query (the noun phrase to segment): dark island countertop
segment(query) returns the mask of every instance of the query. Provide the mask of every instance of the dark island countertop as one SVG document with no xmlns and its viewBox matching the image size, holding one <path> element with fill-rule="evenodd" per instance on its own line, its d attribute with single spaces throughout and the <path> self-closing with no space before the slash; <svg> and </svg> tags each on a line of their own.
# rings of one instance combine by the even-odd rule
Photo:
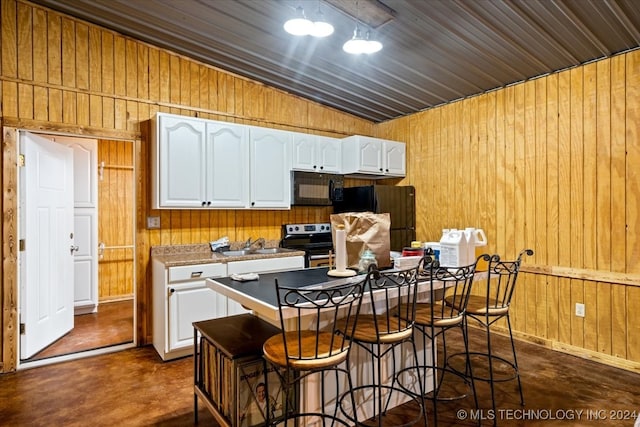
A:
<svg viewBox="0 0 640 427">
<path fill-rule="evenodd" d="M 336 286 L 343 283 L 365 280 L 366 275 L 358 275 L 346 278 L 329 276 L 327 266 L 299 270 L 260 274 L 258 280 L 244 281 L 234 280 L 230 277 L 220 278 L 207 278 L 206 283 L 209 288 L 239 303 L 246 308 L 253 311 L 256 315 L 280 327 L 280 320 L 275 283 L 275 278 L 283 286 L 294 287 L 321 286 L 325 284 L 329 286 Z M 429 301 L 430 297 L 430 282 L 426 277 L 418 281 L 418 300 L 422 302 Z M 377 303 L 376 292 L 372 293 L 373 301 L 368 297 L 362 304 Z M 433 284 L 435 290 L 445 288 L 445 282 L 438 281 Z M 486 272 L 476 273 L 476 279 L 486 278 Z"/>
<path fill-rule="evenodd" d="M 244 281 L 237 281 L 229 277 L 207 279 L 207 286 L 215 291 L 232 299 L 274 324 L 279 325 L 279 319 L 278 304 L 275 283 L 276 278 L 281 286 L 294 287 L 302 287 L 322 285 L 334 286 L 351 281 L 361 281 L 365 279 L 364 274 L 346 278 L 328 276 L 328 267 L 319 267 L 306 269 L 273 273 L 259 274 L 258 280 Z"/>
</svg>

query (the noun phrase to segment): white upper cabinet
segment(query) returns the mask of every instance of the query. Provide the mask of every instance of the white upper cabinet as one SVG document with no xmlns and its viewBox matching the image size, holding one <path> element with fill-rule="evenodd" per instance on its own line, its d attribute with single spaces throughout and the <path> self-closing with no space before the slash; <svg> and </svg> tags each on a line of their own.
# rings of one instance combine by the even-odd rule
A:
<svg viewBox="0 0 640 427">
<path fill-rule="evenodd" d="M 341 140 L 329 137 L 298 133 L 293 133 L 293 150 L 292 169 L 296 170 L 316 172 L 342 173 L 342 161 Z"/>
<path fill-rule="evenodd" d="M 207 182 L 207 207 L 224 208 L 245 208 L 249 206 L 249 182 L 250 184 L 248 130 L 247 126 L 223 122 L 207 122 L 207 172 L 209 176 Z"/>
<path fill-rule="evenodd" d="M 291 197 L 291 163 L 290 156 L 293 133 L 279 130 L 251 126 L 249 131 L 250 137 L 250 174 L 251 178 L 250 207 L 257 209 L 289 209 Z"/>
<path fill-rule="evenodd" d="M 292 133 L 278 130 L 167 114 L 158 112 L 154 126 L 152 174 L 153 208 L 191 209 L 200 208 L 241 209 L 249 208 L 276 209 L 290 209 L 291 185 L 290 176 L 291 164 L 290 157 Z"/>
<path fill-rule="evenodd" d="M 191 208 L 202 207 L 206 200 L 206 121 L 195 118 L 162 114 L 158 113 L 154 127 L 156 136 L 152 145 L 153 149 L 152 174 L 153 207 Z"/>
<path fill-rule="evenodd" d="M 406 148 L 405 143 L 357 135 L 342 139 L 342 173 L 346 175 L 357 176 L 361 176 L 371 178 L 404 177 L 406 174 Z"/>
</svg>

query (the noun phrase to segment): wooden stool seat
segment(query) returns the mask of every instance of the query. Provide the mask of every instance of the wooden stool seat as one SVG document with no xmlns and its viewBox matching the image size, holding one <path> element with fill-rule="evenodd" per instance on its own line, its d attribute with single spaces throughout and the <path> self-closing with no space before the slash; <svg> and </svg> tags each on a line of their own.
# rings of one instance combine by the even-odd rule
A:
<svg viewBox="0 0 640 427">
<path fill-rule="evenodd" d="M 379 314 L 376 316 L 368 314 L 360 314 L 358 318 L 358 323 L 352 339 L 365 343 L 394 343 L 404 340 L 409 337 L 412 333 L 411 325 L 408 325 L 406 321 L 392 315 L 389 316 L 389 324 L 387 324 L 387 317 Z M 337 326 L 341 329 L 345 329 L 344 321 Z"/>
<path fill-rule="evenodd" d="M 289 364 L 291 368 L 303 370 L 308 370 L 319 369 L 335 365 L 341 363 L 347 358 L 349 347 L 343 347 L 339 338 L 328 332 L 321 332 L 317 334 L 313 331 L 302 331 L 299 333 L 296 331 L 286 333 L 289 346 L 285 349 L 285 339 L 282 334 L 273 336 L 264 343 L 263 350 L 264 357 L 270 362 L 279 366 L 285 367 Z M 292 359 L 287 357 L 287 351 L 292 354 L 297 356 Z"/>
</svg>

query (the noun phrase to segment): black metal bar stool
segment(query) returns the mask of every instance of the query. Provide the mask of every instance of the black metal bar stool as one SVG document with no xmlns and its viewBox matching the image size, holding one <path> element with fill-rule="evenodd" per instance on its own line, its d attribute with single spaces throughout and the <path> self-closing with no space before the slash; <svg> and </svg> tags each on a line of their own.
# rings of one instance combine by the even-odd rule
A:
<svg viewBox="0 0 640 427">
<path fill-rule="evenodd" d="M 468 323 L 469 319 L 483 329 L 486 335 L 486 351 L 469 351 L 467 355 L 470 361 L 464 368 L 465 375 L 472 377 L 476 381 L 484 381 L 490 385 L 493 414 L 496 414 L 495 383 L 513 380 L 517 380 L 521 403 L 524 407 L 524 399 L 509 314 L 510 303 L 514 292 L 522 260 L 524 255 L 532 256 L 534 252 L 530 248 L 521 251 L 515 260 L 504 261 L 497 255 L 492 255 L 489 261 L 487 276 L 485 287 L 479 295 L 474 292 L 469 298 L 466 306 L 464 326 L 468 334 Z M 491 331 L 492 326 L 501 319 L 505 319 L 510 338 L 512 356 L 511 360 L 496 354 L 492 346 Z M 445 302 L 453 307 L 460 308 L 460 303 L 450 298 L 445 298 Z M 450 355 L 451 363 L 453 358 L 461 356 L 460 354 Z M 494 417 L 494 426 L 498 418 Z M 498 364 L 505 369 L 498 369 Z M 488 373 L 485 375 L 481 369 Z M 477 285 L 483 282 L 478 281 Z"/>
<path fill-rule="evenodd" d="M 422 397 L 422 380 L 415 381 L 420 388 L 419 393 L 410 393 L 398 383 L 396 368 L 398 362 L 396 351 L 404 342 L 410 345 L 414 360 L 413 364 L 417 364 L 417 355 L 413 332 L 419 266 L 400 270 L 378 270 L 374 264 L 367 274 L 365 287 L 369 295 L 370 306 L 365 304 L 359 315 L 357 328 L 353 329 L 343 318 L 338 327 L 353 339 L 354 349 L 358 348 L 363 349 L 366 355 L 370 356 L 371 364 L 370 380 L 365 384 L 360 384 L 355 387 L 356 399 L 362 403 L 373 402 L 373 417 L 377 419 L 378 426 L 382 426 L 390 401 L 394 395 L 398 398 L 402 397 L 417 401 L 420 408 L 419 414 L 400 425 L 413 425 L 424 417 L 426 426 L 426 414 Z M 383 380 L 383 362 L 388 363 L 390 356 L 392 365 L 391 371 Z M 363 379 L 367 373 L 362 372 Z"/>
<path fill-rule="evenodd" d="M 437 402 L 442 401 L 448 401 L 462 399 L 472 393 L 476 410 L 478 405 L 473 377 L 468 377 L 463 373 L 451 368 L 448 364 L 447 342 L 446 340 L 447 332 L 456 327 L 461 330 L 464 343 L 465 352 L 468 352 L 468 341 L 464 324 L 464 316 L 474 277 L 477 261 L 470 265 L 452 268 L 440 266 L 438 260 L 432 260 L 430 256 L 426 255 L 420 283 L 428 288 L 427 301 L 416 303 L 415 333 L 420 333 L 423 345 L 422 361 L 418 366 L 405 368 L 404 372 L 418 368 L 425 383 L 425 391 L 424 398 L 432 400 L 434 425 L 437 425 L 438 419 Z M 430 391 L 426 391 L 429 376 L 431 378 Z M 454 301 L 455 305 L 445 304 L 445 295 L 447 300 Z M 464 392 L 459 390 L 460 383 L 465 386 Z M 489 256 L 485 255 L 478 258 L 489 260 Z M 442 355 L 438 356 L 438 348 L 442 348 Z M 438 338 L 442 339 L 439 347 L 437 342 Z"/>
<path fill-rule="evenodd" d="M 284 369 L 278 370 L 285 395 L 285 406 L 282 418 L 275 419 L 273 425 L 284 421 L 286 427 L 288 419 L 297 419 L 301 421 L 298 425 L 308 425 L 316 418 L 320 418 L 323 422 L 330 420 L 332 425 L 336 422 L 348 426 L 348 422 L 338 416 L 338 397 L 341 393 L 338 389 L 332 396 L 327 396 L 325 372 L 335 371 L 336 387 L 338 387 L 340 372 L 346 376 L 349 390 L 345 392 L 351 396 L 351 404 L 355 407 L 352 393 L 353 388 L 348 361 L 348 357 L 362 299 L 364 285 L 363 281 L 330 287 L 316 287 L 296 288 L 280 286 L 276 278 L 276 287 L 278 299 L 282 333 L 271 337 L 264 343 L 263 350 L 264 358 L 273 365 Z M 310 409 L 300 408 L 297 390 L 305 379 L 315 374 L 320 378 L 320 408 Z M 347 334 L 337 330 L 338 316 L 346 319 L 350 328 Z M 326 411 L 330 401 L 335 405 L 333 411 Z"/>
</svg>

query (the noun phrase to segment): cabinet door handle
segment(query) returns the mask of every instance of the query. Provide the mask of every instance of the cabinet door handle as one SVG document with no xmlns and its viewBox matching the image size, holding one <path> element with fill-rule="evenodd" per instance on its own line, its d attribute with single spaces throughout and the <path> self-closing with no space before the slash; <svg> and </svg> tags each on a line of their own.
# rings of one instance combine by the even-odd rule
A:
<svg viewBox="0 0 640 427">
<path fill-rule="evenodd" d="M 195 272 L 191 272 L 191 276 L 192 278 L 196 278 L 201 277 L 201 276 L 203 273 L 203 271 L 193 271 Z"/>
<path fill-rule="evenodd" d="M 201 204 L 203 207 L 206 206 L 206 201 L 202 201 L 202 204 Z"/>
<path fill-rule="evenodd" d="M 175 292 L 175 289 L 173 288 L 169 288 L 168 291 L 168 296 L 169 296 Z"/>
</svg>

